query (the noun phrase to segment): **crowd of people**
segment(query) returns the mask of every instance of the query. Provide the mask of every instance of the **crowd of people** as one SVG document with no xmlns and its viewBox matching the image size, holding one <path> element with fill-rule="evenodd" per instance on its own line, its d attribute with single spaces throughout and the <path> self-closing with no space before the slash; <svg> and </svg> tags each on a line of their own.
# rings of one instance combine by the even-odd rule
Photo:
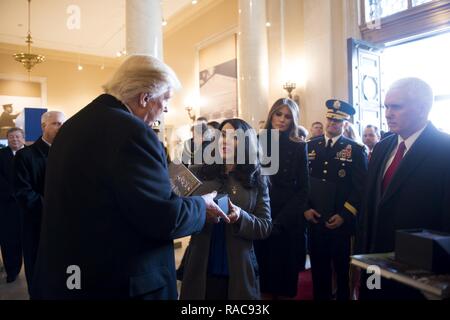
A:
<svg viewBox="0 0 450 320">
<path fill-rule="evenodd" d="M 0 199 L 2 208 L 0 216 L 0 244 L 8 282 L 14 282 L 21 268 L 23 256 L 30 299 L 186 299 L 190 300 L 291 299 L 298 294 L 298 274 L 305 269 L 306 258 L 310 257 L 315 300 L 350 300 L 350 256 L 354 253 L 376 253 L 393 251 L 396 229 L 424 228 L 450 232 L 450 136 L 437 130 L 427 118 L 433 103 L 433 94 L 429 85 L 416 77 L 397 80 L 386 93 L 386 117 L 390 132 L 381 140 L 380 129 L 373 125 L 365 127 L 360 142 L 350 121 L 355 112 L 353 106 L 343 100 L 331 99 L 324 103 L 325 123 L 313 122 L 309 132 L 299 125 L 299 107 L 292 99 L 282 98 L 274 102 L 258 133 L 246 121 L 237 118 L 226 119 L 220 123 L 199 119 L 192 129 L 192 138 L 186 142 L 182 162 L 202 183 L 191 197 L 181 197 L 172 192 L 166 152 L 151 126 L 168 107 L 169 100 L 180 85 L 176 75 L 170 67 L 148 55 L 133 55 L 122 64 L 104 88 L 104 92 L 66 122 L 61 112 L 47 112 L 42 117 L 42 137 L 25 148 L 24 132 L 16 127 L 7 131 L 8 147 L 0 150 Z M 422 298 L 418 291 L 385 279 L 381 290 L 369 290 L 361 273 L 359 298 L 364 299 Z M 173 240 L 190 235 L 191 239 L 178 273 L 182 289 L 177 292 Z M 217 205 L 218 194 L 227 196 L 227 208 Z M 278 168 L 268 175 L 267 167 Z M 271 161 L 261 161 L 266 155 Z"/>
</svg>

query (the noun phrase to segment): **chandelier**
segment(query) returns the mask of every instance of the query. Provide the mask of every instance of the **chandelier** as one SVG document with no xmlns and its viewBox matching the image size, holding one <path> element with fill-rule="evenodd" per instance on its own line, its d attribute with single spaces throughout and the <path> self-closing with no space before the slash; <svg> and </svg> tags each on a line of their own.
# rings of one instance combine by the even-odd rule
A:
<svg viewBox="0 0 450 320">
<path fill-rule="evenodd" d="M 27 48 L 27 53 L 17 53 L 13 55 L 14 59 L 18 62 L 22 63 L 22 64 L 28 72 L 30 74 L 31 70 L 35 65 L 44 61 L 45 57 L 41 55 L 31 53 L 31 44 L 33 43 L 30 28 L 30 14 L 31 0 L 28 0 L 28 34 L 26 38 Z"/>
</svg>

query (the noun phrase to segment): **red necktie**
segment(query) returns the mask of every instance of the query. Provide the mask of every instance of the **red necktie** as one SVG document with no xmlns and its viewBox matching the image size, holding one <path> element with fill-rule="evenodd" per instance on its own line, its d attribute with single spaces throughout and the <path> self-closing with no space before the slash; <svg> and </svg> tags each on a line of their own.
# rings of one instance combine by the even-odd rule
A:
<svg viewBox="0 0 450 320">
<path fill-rule="evenodd" d="M 402 141 L 399 145 L 396 153 L 392 162 L 386 172 L 383 179 L 382 186 L 383 194 L 387 187 L 391 181 L 397 169 L 400 164 L 405 152 L 406 148 L 404 141 Z"/>
</svg>

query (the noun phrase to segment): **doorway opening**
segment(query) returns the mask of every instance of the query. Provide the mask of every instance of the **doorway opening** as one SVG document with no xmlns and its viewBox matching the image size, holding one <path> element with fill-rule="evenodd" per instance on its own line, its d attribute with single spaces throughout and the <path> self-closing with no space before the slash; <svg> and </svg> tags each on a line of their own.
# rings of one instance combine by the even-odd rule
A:
<svg viewBox="0 0 450 320">
<path fill-rule="evenodd" d="M 383 61 L 382 65 L 383 81 L 383 87 L 388 88 L 395 80 L 406 77 L 418 77 L 429 83 L 433 89 L 435 97 L 435 102 L 430 114 L 430 120 L 437 128 L 445 132 L 450 133 L 450 82 L 449 78 L 450 74 L 450 45 L 450 32 L 448 32 L 416 40 L 393 45 L 387 45 L 383 52 Z"/>
</svg>

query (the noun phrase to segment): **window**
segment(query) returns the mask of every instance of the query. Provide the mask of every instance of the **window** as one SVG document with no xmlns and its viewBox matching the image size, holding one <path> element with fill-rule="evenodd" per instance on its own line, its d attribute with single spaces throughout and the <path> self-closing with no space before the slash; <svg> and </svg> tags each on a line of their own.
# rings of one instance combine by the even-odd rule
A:
<svg viewBox="0 0 450 320">
<path fill-rule="evenodd" d="M 450 134 L 450 127 L 449 123 L 450 115 L 450 96 L 447 96 L 446 99 L 439 99 L 439 97 L 435 97 L 435 102 L 431 111 L 429 117 L 432 123 L 439 129 Z"/>
<path fill-rule="evenodd" d="M 399 0 L 395 1 L 389 0 L 365 0 L 365 21 L 372 21 L 377 18 L 381 18 L 386 17 L 404 10 L 408 9 L 408 0 Z"/>
<path fill-rule="evenodd" d="M 400 78 L 407 77 L 418 77 L 428 82 L 433 89 L 435 97 L 435 102 L 431 111 L 429 119 L 437 128 L 450 134 L 450 87 L 448 79 L 450 72 L 450 48 L 445 44 L 450 43 L 450 32 L 449 32 L 426 38 L 386 48 L 383 54 L 383 81 L 386 88 L 394 81 Z"/>
<path fill-rule="evenodd" d="M 365 22 L 372 21 L 378 18 L 383 18 L 414 7 L 433 1 L 434 0 L 365 0 L 364 6 L 365 14 Z"/>
<path fill-rule="evenodd" d="M 362 39 L 377 44 L 383 44 L 387 42 L 393 41 L 441 29 L 450 28 L 450 1 L 444 0 L 360 0 L 361 14 L 361 23 L 360 27 Z"/>
<path fill-rule="evenodd" d="M 412 0 L 412 5 L 413 7 L 426 3 L 433 1 L 431 0 Z"/>
</svg>

